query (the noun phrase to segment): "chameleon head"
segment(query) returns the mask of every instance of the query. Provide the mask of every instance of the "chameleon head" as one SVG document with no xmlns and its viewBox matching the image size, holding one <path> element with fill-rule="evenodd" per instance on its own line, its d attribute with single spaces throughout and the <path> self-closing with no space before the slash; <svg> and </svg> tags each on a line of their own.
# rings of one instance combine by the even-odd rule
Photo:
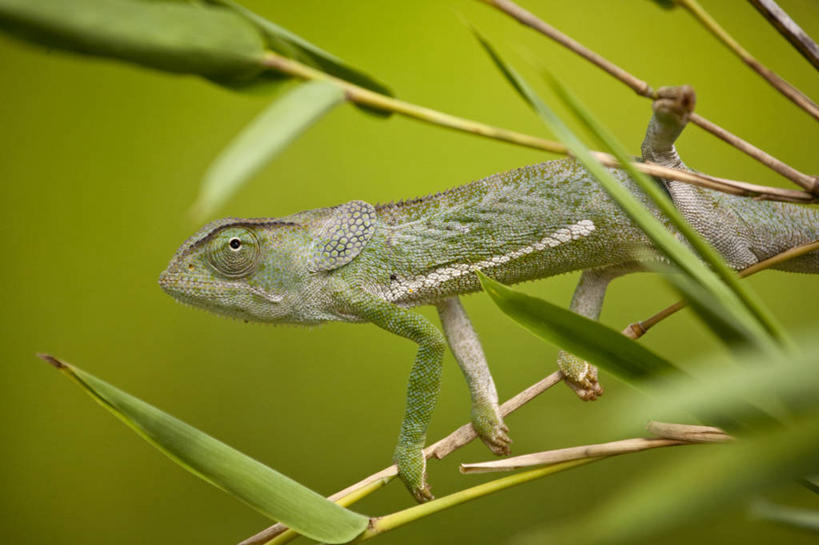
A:
<svg viewBox="0 0 819 545">
<path fill-rule="evenodd" d="M 309 274 L 306 265 L 300 257 L 299 244 L 305 244 L 305 234 L 298 224 L 266 219 L 243 219 L 228 218 L 208 224 L 190 238 L 180 247 L 158 279 L 162 289 L 179 301 L 224 315 L 247 320 L 270 322 L 304 321 L 294 316 L 302 306 L 301 295 Z"/>
</svg>

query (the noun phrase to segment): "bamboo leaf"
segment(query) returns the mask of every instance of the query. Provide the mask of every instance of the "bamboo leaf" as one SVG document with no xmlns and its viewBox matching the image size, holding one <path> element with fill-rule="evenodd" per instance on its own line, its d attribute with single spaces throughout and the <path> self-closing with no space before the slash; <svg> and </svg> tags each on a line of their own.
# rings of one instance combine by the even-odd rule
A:
<svg viewBox="0 0 819 545">
<path fill-rule="evenodd" d="M 241 17 L 222 8 L 164 2 L 142 2 L 129 0 L 0 0 L 0 29 L 37 44 L 92 55 L 113 58 L 164 71 L 201 75 L 219 82 L 234 82 L 251 80 L 262 72 L 265 47 L 263 37 L 256 28 Z"/>
<path fill-rule="evenodd" d="M 675 375 L 680 376 L 681 372 L 669 362 L 638 343 L 597 322 L 543 300 L 521 293 L 500 283 L 477 271 L 478 276 L 484 289 L 502 311 L 535 335 L 613 373 L 631 383 L 651 377 Z"/>
<path fill-rule="evenodd" d="M 329 74 L 381 94 L 392 96 L 390 89 L 370 76 L 351 66 L 337 57 L 323 50 L 299 36 L 246 8 L 232 0 L 206 0 L 210 3 L 226 7 L 241 15 L 257 26 L 265 36 L 269 47 L 276 52 L 319 69 Z M 382 115 L 390 115 L 379 110 L 369 110 L 378 112 Z"/>
<path fill-rule="evenodd" d="M 281 522 L 312 539 L 328 543 L 342 543 L 352 540 L 367 528 L 369 518 L 339 506 L 293 480 L 208 435 L 78 368 L 46 355 L 40 356 L 68 376 L 104 407 L 133 429 L 139 435 L 184 468 L 217 487 L 231 494 L 265 515 Z"/>
<path fill-rule="evenodd" d="M 769 320 L 766 325 L 775 323 L 766 313 L 753 314 L 740 298 L 710 270 L 687 248 L 633 195 L 601 164 L 594 158 L 588 149 L 538 96 L 523 78 L 503 60 L 489 42 L 473 29 L 480 43 L 504 76 L 521 96 L 535 111 L 549 128 L 570 150 L 572 154 L 598 181 L 612 198 L 668 258 L 696 283 L 700 285 L 719 302 L 740 326 L 751 333 L 750 340 L 768 352 L 774 353 L 778 350 L 770 338 L 769 332 L 758 319 L 762 317 Z M 664 209 L 673 209 L 666 197 L 660 195 L 658 187 L 648 188 L 649 196 L 654 196 Z M 779 333 L 778 329 L 772 325 L 771 329 Z M 644 183 L 648 179 L 640 178 Z M 577 100 L 572 104 L 577 107 Z M 781 334 L 780 339 L 786 338 Z"/>
<path fill-rule="evenodd" d="M 202 182 L 199 196 L 191 211 L 198 221 L 209 215 L 237 191 L 239 187 L 263 166 L 281 152 L 304 131 L 344 99 L 344 91 L 337 85 L 324 81 L 314 81 L 301 84 L 276 100 L 241 131 L 216 158 L 207 170 Z"/>
</svg>

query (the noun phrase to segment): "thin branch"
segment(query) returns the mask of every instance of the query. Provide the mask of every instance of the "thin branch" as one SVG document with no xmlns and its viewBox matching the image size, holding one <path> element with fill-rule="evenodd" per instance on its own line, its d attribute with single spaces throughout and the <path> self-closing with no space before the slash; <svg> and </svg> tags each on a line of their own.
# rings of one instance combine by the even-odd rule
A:
<svg viewBox="0 0 819 545">
<path fill-rule="evenodd" d="M 807 96 L 768 68 L 763 65 L 746 50 L 695 0 L 675 0 L 676 3 L 683 6 L 715 36 L 744 62 L 767 81 L 782 94 L 819 121 L 819 107 Z"/>
<path fill-rule="evenodd" d="M 819 194 L 819 177 L 806 174 L 801 172 L 750 143 L 740 138 L 696 113 L 692 113 L 689 117 L 690 121 L 746 154 L 754 158 L 772 170 L 802 187 L 807 191 L 814 194 Z"/>
<path fill-rule="evenodd" d="M 393 464 L 338 492 L 327 498 L 345 506 L 349 505 L 380 488 L 397 475 L 397 466 Z M 424 449 L 424 454 L 427 459 L 433 458 L 441 459 L 474 440 L 478 436 L 471 424 L 465 424 L 455 430 L 447 436 Z M 504 417 L 515 411 L 562 380 L 563 376 L 561 372 L 556 371 L 512 397 L 500 406 L 500 412 Z M 273 544 L 278 545 L 287 542 L 300 535 L 282 524 L 278 523 L 243 541 L 238 545 L 255 545 L 268 544 L 273 539 L 279 537 Z"/>
<path fill-rule="evenodd" d="M 749 0 L 752 5 L 764 16 L 768 19 L 771 24 L 816 68 L 819 69 L 819 47 L 810 37 L 774 0 Z"/>
<path fill-rule="evenodd" d="M 649 432 L 659 437 L 649 438 L 633 438 L 622 440 L 540 452 L 493 461 L 476 463 L 460 464 L 460 471 L 465 474 L 510 471 L 537 466 L 549 465 L 588 458 L 594 459 L 631 453 L 656 448 L 703 443 L 726 442 L 733 439 L 722 430 L 708 426 L 701 426 L 655 422 L 650 422 L 647 427 Z"/>
<path fill-rule="evenodd" d="M 657 99 L 656 93 L 647 83 L 577 42 L 510 0 L 479 0 L 510 16 L 525 26 L 529 27 L 563 45 L 573 52 L 588 60 L 629 87 L 639 95 L 654 99 Z M 819 192 L 819 178 L 803 173 L 696 113 L 691 116 L 692 122 L 770 168 L 779 174 L 813 193 Z"/>
<path fill-rule="evenodd" d="M 267 52 L 264 64 L 271 69 L 306 80 L 325 80 L 334 82 L 345 90 L 348 100 L 380 110 L 393 112 L 415 119 L 440 126 L 530 148 L 561 154 L 568 154 L 567 148 L 560 143 L 454 116 L 373 92 L 272 52 Z M 676 180 L 737 195 L 788 202 L 810 203 L 819 202 L 819 196 L 802 191 L 768 187 L 660 166 L 654 163 L 634 163 L 636 168 L 650 175 Z M 595 157 L 607 167 L 619 168 L 619 162 L 609 154 L 594 151 Z"/>
<path fill-rule="evenodd" d="M 791 248 L 783 252 L 761 261 L 742 270 L 738 273 L 740 277 L 747 277 L 760 271 L 766 269 L 811 252 L 819 250 L 819 240 Z M 685 307 L 686 303 L 683 301 L 679 301 L 643 321 L 633 323 L 628 325 L 622 332 L 626 336 L 633 339 L 641 338 L 651 327 Z"/>
</svg>

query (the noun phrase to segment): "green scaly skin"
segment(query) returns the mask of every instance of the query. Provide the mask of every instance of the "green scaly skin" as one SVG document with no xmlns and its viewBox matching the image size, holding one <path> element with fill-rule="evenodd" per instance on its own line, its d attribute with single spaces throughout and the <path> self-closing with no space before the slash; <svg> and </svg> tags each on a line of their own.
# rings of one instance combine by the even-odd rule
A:
<svg viewBox="0 0 819 545">
<path fill-rule="evenodd" d="M 497 407 L 497 396 L 479 344 L 455 297 L 480 290 L 476 269 L 509 284 L 580 270 L 586 271 L 572 305 L 573 310 L 596 317 L 608 279 L 662 259 L 639 228 L 635 227 L 583 168 L 572 160 L 559 160 L 516 169 L 421 199 L 375 206 L 359 201 L 278 218 L 227 218 L 207 224 L 181 246 L 160 278 L 162 288 L 180 301 L 240 319 L 273 323 L 317 324 L 326 321 L 369 322 L 418 344 L 418 350 L 410 375 L 405 413 L 394 455 L 401 477 L 418 502 L 432 498 L 426 479 L 423 451 L 428 426 L 438 397 L 442 358 L 448 339 L 470 384 L 473 400 L 473 424 L 483 440 L 498 454 L 508 453 L 509 438 Z M 738 269 L 794 246 L 819 239 L 819 212 L 789 204 L 754 201 L 685 186 L 682 210 L 691 223 L 721 251 L 731 265 Z M 565 352 L 559 359 L 560 366 L 582 398 L 599 396 L 595 368 Z M 438 305 L 447 330 L 447 340 L 436 326 L 409 308 L 429 304 Z M 803 272 L 819 272 L 819 251 L 786 263 L 779 268 Z M 621 171 L 613 171 L 626 187 L 653 211 L 645 197 Z M 715 237 L 714 222 L 722 226 Z"/>
</svg>

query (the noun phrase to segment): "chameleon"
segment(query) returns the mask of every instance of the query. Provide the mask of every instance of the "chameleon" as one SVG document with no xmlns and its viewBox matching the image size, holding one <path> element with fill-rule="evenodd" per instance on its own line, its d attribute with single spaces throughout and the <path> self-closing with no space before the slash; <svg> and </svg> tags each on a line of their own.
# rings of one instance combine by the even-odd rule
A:
<svg viewBox="0 0 819 545">
<path fill-rule="evenodd" d="M 402 480 L 418 502 L 432 499 L 422 451 L 438 395 L 444 354 L 448 344 L 468 383 L 471 399 L 471 422 L 482 441 L 497 455 L 509 454 L 511 439 L 499 410 L 497 391 L 482 348 L 459 297 L 482 289 L 475 271 L 482 271 L 507 285 L 582 270 L 569 309 L 597 320 L 607 287 L 613 278 L 665 261 L 662 255 L 580 164 L 568 158 L 515 169 L 429 196 L 375 206 L 360 200 L 280 217 L 219 219 L 204 226 L 180 246 L 158 282 L 176 300 L 220 314 L 251 321 L 274 323 L 317 324 L 328 321 L 368 322 L 419 345 L 409 376 L 405 411 L 393 457 Z M 819 240 L 819 211 L 799 205 L 742 198 L 670 180 L 657 180 L 689 223 L 717 249 L 732 268 L 741 269 L 797 245 Z M 695 95 L 689 86 L 661 88 L 642 146 L 643 160 L 686 169 L 673 145 L 694 109 Z M 557 363 L 567 382 L 583 400 L 592 400 L 603 393 L 595 367 L 571 354 L 560 351 Z M 819 273 L 819 250 L 775 266 L 782 270 Z M 673 231 L 668 222 L 622 170 L 611 169 L 620 182 Z M 411 308 L 421 305 L 436 305 L 443 331 Z"/>
</svg>

